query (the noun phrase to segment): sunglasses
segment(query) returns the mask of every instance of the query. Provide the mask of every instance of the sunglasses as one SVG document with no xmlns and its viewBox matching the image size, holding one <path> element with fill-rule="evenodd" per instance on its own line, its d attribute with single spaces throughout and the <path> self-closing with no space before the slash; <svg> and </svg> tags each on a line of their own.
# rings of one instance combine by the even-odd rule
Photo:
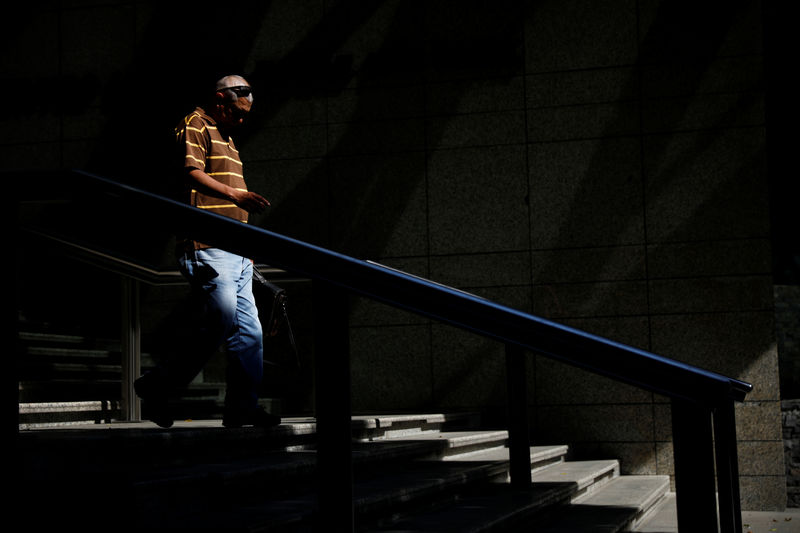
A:
<svg viewBox="0 0 800 533">
<path fill-rule="evenodd" d="M 226 87 L 218 90 L 220 91 L 229 90 L 235 93 L 237 97 L 245 97 L 249 96 L 252 92 L 252 88 L 248 86 L 235 86 L 231 87 Z"/>
</svg>

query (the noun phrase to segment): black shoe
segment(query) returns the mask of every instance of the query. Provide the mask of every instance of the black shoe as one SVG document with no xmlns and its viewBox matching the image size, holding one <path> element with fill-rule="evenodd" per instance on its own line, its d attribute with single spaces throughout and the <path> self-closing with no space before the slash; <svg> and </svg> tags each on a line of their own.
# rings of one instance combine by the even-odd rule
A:
<svg viewBox="0 0 800 533">
<path fill-rule="evenodd" d="M 278 425 L 282 422 L 280 417 L 266 412 L 264 409 L 259 407 L 245 412 L 238 412 L 226 411 L 223 416 L 223 426 L 227 428 L 238 428 L 244 426 L 252 426 L 264 428 L 270 428 Z"/>
<path fill-rule="evenodd" d="M 163 428 L 168 428 L 172 426 L 174 421 L 170 413 L 167 397 L 162 393 L 156 392 L 150 384 L 145 376 L 134 381 L 134 388 L 137 394 L 142 400 L 142 417 L 153 422 Z"/>
</svg>

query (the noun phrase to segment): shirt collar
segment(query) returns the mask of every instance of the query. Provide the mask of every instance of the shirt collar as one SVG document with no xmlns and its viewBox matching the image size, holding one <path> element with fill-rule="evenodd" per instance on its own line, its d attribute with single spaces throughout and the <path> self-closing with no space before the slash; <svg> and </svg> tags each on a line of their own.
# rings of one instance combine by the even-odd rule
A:
<svg viewBox="0 0 800 533">
<path fill-rule="evenodd" d="M 203 108 L 198 106 L 197 108 L 196 106 L 195 112 L 199 114 L 202 118 L 211 124 L 215 126 L 217 126 L 216 122 Z"/>
</svg>

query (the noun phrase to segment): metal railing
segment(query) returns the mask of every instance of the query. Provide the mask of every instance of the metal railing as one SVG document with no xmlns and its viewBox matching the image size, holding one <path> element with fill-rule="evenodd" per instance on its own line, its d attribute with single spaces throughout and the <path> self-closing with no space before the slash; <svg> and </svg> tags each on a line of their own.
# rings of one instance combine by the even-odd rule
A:
<svg viewBox="0 0 800 533">
<path fill-rule="evenodd" d="M 142 284 L 157 287 L 174 286 L 189 286 L 185 277 L 177 270 L 125 259 L 91 245 L 81 244 L 40 229 L 21 227 L 26 239 L 37 241 L 37 245 L 96 268 L 116 274 L 120 279 L 120 351 L 121 381 L 119 421 L 141 421 L 141 403 L 133 388 L 133 382 L 141 373 L 142 346 L 141 341 L 141 307 L 140 298 Z M 292 277 L 282 270 L 266 265 L 256 265 L 261 273 L 267 275 L 272 281 L 287 282 L 310 281 Z"/>
<path fill-rule="evenodd" d="M 753 389 L 748 383 L 638 349 L 518 311 L 462 291 L 368 261 L 360 260 L 182 204 L 149 192 L 80 171 L 68 171 L 57 178 L 123 205 L 136 205 L 136 209 L 158 219 L 164 227 L 313 281 L 316 383 L 316 416 L 319 439 L 318 462 L 320 471 L 319 510 L 326 523 L 334 523 L 346 530 L 353 527 L 351 448 L 350 443 L 350 373 L 346 298 L 352 294 L 370 298 L 502 342 L 506 347 L 509 411 L 510 471 L 512 484 L 523 487 L 531 483 L 529 440 L 526 404 L 526 352 L 536 353 L 591 372 L 671 398 L 675 477 L 679 530 L 684 533 L 692 531 L 738 533 L 742 528 L 734 406 Z"/>
</svg>

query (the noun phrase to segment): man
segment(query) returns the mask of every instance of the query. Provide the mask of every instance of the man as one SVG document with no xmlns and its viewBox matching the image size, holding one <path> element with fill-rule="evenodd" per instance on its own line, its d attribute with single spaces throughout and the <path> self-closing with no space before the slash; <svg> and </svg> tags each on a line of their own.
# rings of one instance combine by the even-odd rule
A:
<svg viewBox="0 0 800 533">
<path fill-rule="evenodd" d="M 170 333 L 158 348 L 167 351 L 168 357 L 159 367 L 136 380 L 134 388 L 143 401 L 143 415 L 162 427 L 170 427 L 173 422 L 168 403 L 170 393 L 189 384 L 221 345 L 225 345 L 227 357 L 226 390 L 223 423 L 225 427 L 257 426 L 270 427 L 280 423 L 280 419 L 258 407 L 258 390 L 262 380 L 263 368 L 262 330 L 252 290 L 253 265 L 251 260 L 191 239 L 179 239 L 178 263 L 191 288 L 190 306 L 184 311 L 179 323 L 171 326 Z M 259 213 L 271 204 L 263 197 L 247 189 L 243 175 L 242 164 L 230 133 L 243 122 L 253 103 L 252 89 L 245 79 L 237 75 L 229 75 L 218 80 L 208 103 L 186 116 L 176 130 L 184 198 L 190 205 L 247 223 L 249 213 Z"/>
</svg>

